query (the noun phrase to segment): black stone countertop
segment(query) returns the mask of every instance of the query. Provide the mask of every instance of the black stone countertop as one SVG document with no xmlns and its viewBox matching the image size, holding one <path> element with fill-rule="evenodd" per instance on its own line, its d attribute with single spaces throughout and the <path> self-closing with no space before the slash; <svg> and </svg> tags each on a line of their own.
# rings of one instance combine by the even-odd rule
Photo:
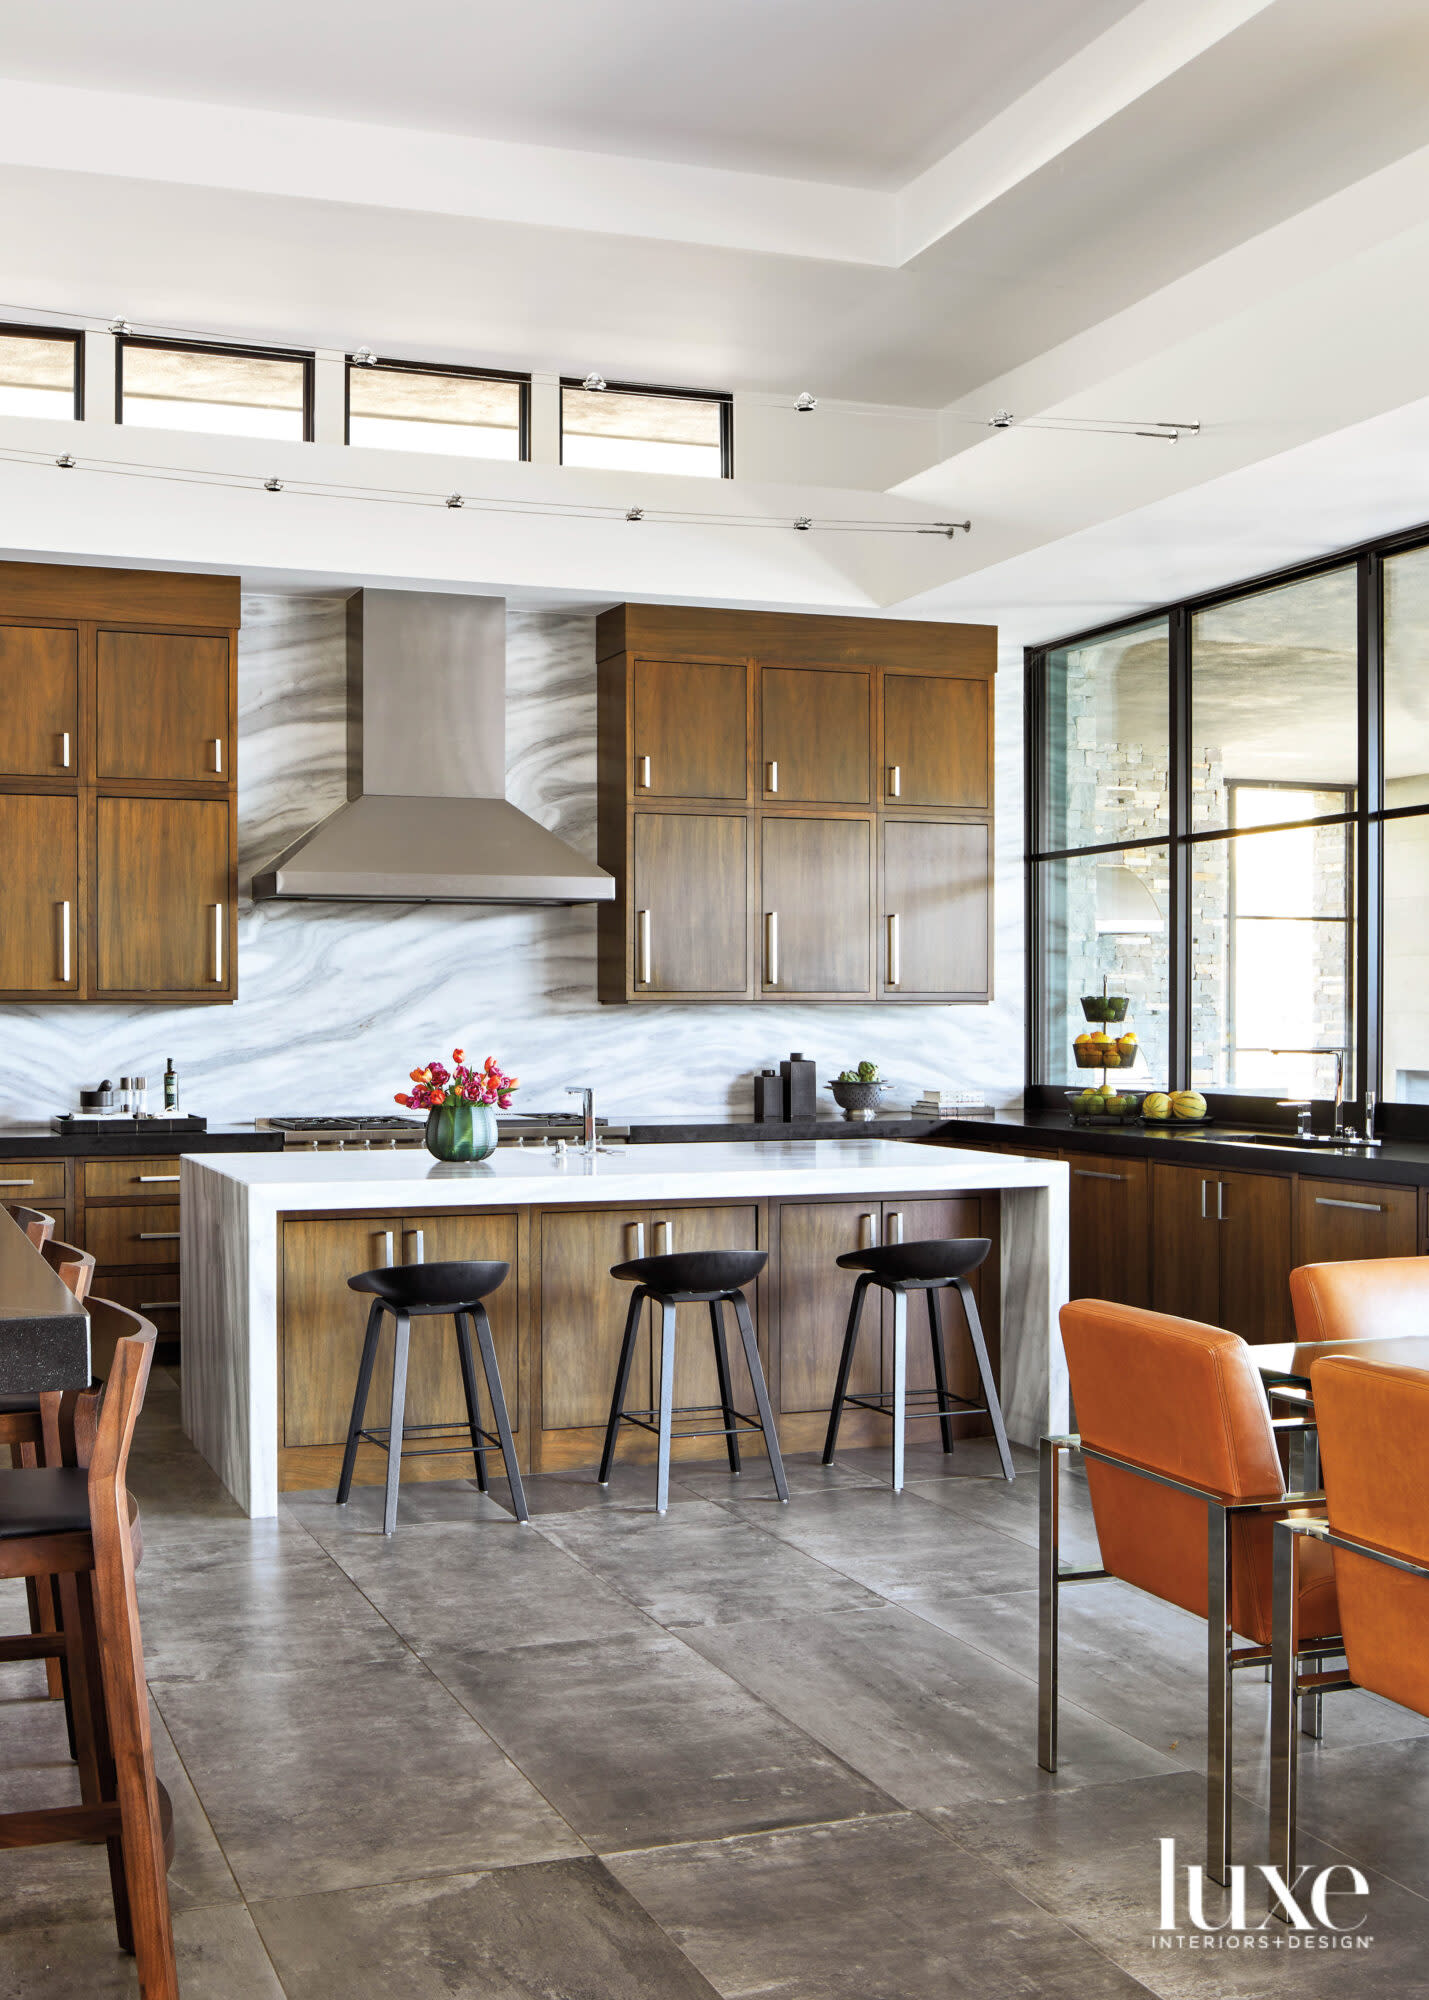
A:
<svg viewBox="0 0 1429 2000">
<path fill-rule="evenodd" d="M 87 1313 L 19 1226 L 8 1215 L 0 1214 L 0 1395 L 21 1395 L 85 1387 L 90 1377 L 89 1328 Z"/>
<path fill-rule="evenodd" d="M 1323 1179 L 1429 1186 L 1429 1143 L 1386 1139 L 1374 1152 L 1255 1142 L 1247 1127 L 1226 1121 L 1198 1128 L 1074 1127 L 1065 1113 L 1013 1112 L 942 1119 L 891 1111 L 867 1123 L 828 1117 L 797 1125 L 761 1125 L 751 1122 L 630 1121 L 628 1136 L 631 1144 L 856 1137 L 897 1138 L 971 1144 L 992 1140 L 1012 1144 L 1023 1138 L 1036 1147 L 1121 1157 L 1149 1158 L 1173 1164 L 1303 1175 Z"/>
<path fill-rule="evenodd" d="M 68 1134 L 56 1131 L 46 1122 L 0 1124 L 0 1158 L 21 1159 L 81 1157 L 128 1157 L 223 1151 L 259 1151 L 282 1150 L 282 1132 L 255 1129 L 252 1125 L 212 1125 L 205 1131 L 170 1131 L 130 1127 L 99 1132 Z"/>
</svg>

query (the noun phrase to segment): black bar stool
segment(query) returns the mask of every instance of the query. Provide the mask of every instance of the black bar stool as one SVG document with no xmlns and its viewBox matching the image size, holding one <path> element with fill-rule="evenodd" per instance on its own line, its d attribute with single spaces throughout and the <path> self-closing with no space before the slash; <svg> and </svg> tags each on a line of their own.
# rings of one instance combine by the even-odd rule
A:
<svg viewBox="0 0 1429 2000">
<path fill-rule="evenodd" d="M 893 1491 L 900 1491 L 904 1483 L 905 1424 L 911 1401 L 914 1415 L 939 1415 L 944 1453 L 952 1454 L 954 1443 L 951 1416 L 959 1414 L 987 1414 L 991 1419 L 1004 1477 L 1011 1482 L 1015 1473 L 977 1306 L 966 1276 L 985 1261 L 991 1246 L 988 1238 L 920 1241 L 872 1247 L 839 1256 L 838 1267 L 861 1273 L 854 1289 L 823 1456 L 825 1466 L 833 1461 L 842 1411 L 846 1404 L 891 1415 L 893 1422 Z M 865 1296 L 871 1284 L 891 1294 L 894 1305 L 894 1370 L 892 1392 L 866 1396 L 848 1395 L 847 1390 Z M 949 1393 L 937 1293 L 943 1289 L 955 1289 L 961 1298 L 984 1401 L 979 1403 Z M 907 1394 L 907 1294 L 919 1290 L 925 1292 L 936 1388 Z"/>
<path fill-rule="evenodd" d="M 598 1479 L 607 1485 L 621 1422 L 627 1422 L 657 1435 L 657 1510 L 667 1512 L 671 1437 L 725 1436 L 731 1472 L 740 1472 L 739 1429 L 761 1433 L 779 1500 L 788 1500 L 788 1488 L 752 1319 L 743 1287 L 752 1282 L 767 1264 L 767 1252 L 697 1251 L 638 1258 L 612 1267 L 611 1276 L 636 1282 L 627 1317 Z M 676 1305 L 708 1302 L 721 1402 L 717 1405 L 673 1407 Z M 654 1300 L 662 1310 L 659 1405 L 633 1411 L 624 1408 L 641 1315 L 646 1299 Z M 723 1319 L 724 1302 L 733 1305 L 757 1407 L 758 1417 L 739 1412 L 733 1407 Z M 706 1416 L 720 1414 L 721 1426 L 672 1432 L 672 1418 Z"/>
<path fill-rule="evenodd" d="M 490 1325 L 482 1300 L 501 1286 L 511 1268 L 505 1262 L 436 1262 L 380 1268 L 349 1278 L 353 1291 L 373 1294 L 337 1495 L 338 1506 L 349 1500 L 359 1441 L 369 1441 L 388 1452 L 383 1533 L 394 1534 L 402 1456 L 474 1455 L 479 1490 L 488 1490 L 484 1447 L 490 1443 L 501 1451 L 517 1520 L 529 1521 Z M 404 1415 L 411 1317 L 451 1316 L 454 1320 L 468 1416 L 467 1427 L 447 1424 L 404 1426 Z M 390 1424 L 386 1427 L 364 1428 L 363 1423 L 384 1313 L 391 1313 L 395 1329 Z M 473 1322 L 496 1425 L 495 1433 L 482 1428 L 470 1333 Z M 462 1444 L 405 1447 L 407 1436 L 467 1437 Z"/>
</svg>

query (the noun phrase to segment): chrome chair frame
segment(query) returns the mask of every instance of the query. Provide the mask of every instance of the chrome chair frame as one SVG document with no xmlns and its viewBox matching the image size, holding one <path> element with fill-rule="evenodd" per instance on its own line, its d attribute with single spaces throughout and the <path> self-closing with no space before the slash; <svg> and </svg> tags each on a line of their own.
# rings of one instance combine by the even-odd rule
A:
<svg viewBox="0 0 1429 2000">
<path fill-rule="evenodd" d="M 1299 1732 L 1294 1727 L 1296 1701 L 1358 1686 L 1347 1671 L 1301 1674 L 1298 1662 L 1308 1656 L 1303 1648 L 1297 1654 L 1292 1646 L 1301 1541 L 1311 1537 L 1332 1547 L 1429 1581 L 1429 1564 L 1419 1563 L 1332 1530 L 1326 1521 L 1276 1523 L 1273 1561 L 1272 1614 L 1270 1810 L 1270 1858 L 1288 1887 L 1295 1883 Z M 1284 1918 L 1287 1914 L 1272 1892 L 1271 1912 Z"/>
<path fill-rule="evenodd" d="M 1063 1585 L 1109 1579 L 1107 1569 L 1063 1569 L 1059 1555 L 1060 1473 L 1062 1453 L 1071 1451 L 1204 1502 L 1207 1509 L 1207 1712 L 1208 1734 L 1206 1873 L 1224 1886 L 1230 1861 L 1232 1824 L 1232 1673 L 1272 1662 L 1273 1647 L 1235 1645 L 1228 1614 L 1233 1595 L 1231 1522 L 1238 1516 L 1279 1516 L 1294 1507 L 1325 1504 L 1323 1492 L 1287 1493 L 1277 1500 L 1234 1502 L 1214 1490 L 1184 1482 L 1084 1444 L 1078 1434 L 1044 1436 L 1040 1443 L 1038 1596 L 1039 1600 L 1039 1702 L 1038 1765 L 1052 1774 L 1057 1770 L 1059 1592 Z M 1344 1650 L 1338 1635 L 1301 1650 L 1299 1658 L 1334 1658 Z M 1306 1710 L 1307 1733 L 1318 1733 L 1318 1711 Z"/>
</svg>

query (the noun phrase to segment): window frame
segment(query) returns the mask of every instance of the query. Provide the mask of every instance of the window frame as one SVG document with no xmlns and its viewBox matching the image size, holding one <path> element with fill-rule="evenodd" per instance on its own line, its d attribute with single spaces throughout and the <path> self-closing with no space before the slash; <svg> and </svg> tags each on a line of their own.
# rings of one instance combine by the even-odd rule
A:
<svg viewBox="0 0 1429 2000">
<path fill-rule="evenodd" d="M 607 381 L 603 392 L 688 400 L 715 404 L 719 407 L 721 468 L 719 476 L 723 479 L 733 479 L 733 392 L 620 381 Z M 564 418 L 564 399 L 567 389 L 585 391 L 584 378 L 561 376 L 559 383 L 560 402 L 559 421 L 559 462 L 564 464 L 565 427 Z M 683 476 L 666 474 L 659 476 Z"/>
<path fill-rule="evenodd" d="M 74 399 L 73 420 L 82 422 L 84 415 L 85 338 L 84 329 L 54 327 L 15 322 L 0 322 L 0 336 L 11 336 L 56 342 L 69 342 L 74 349 Z"/>
<path fill-rule="evenodd" d="M 365 374 L 383 372 L 436 375 L 471 379 L 513 382 L 519 385 L 518 442 L 518 462 L 529 462 L 531 431 L 531 373 L 526 372 L 460 364 L 407 360 L 381 355 L 372 363 L 359 363 L 349 354 L 344 357 L 344 444 L 350 445 L 351 384 L 354 368 Z M 407 450 L 413 447 L 390 446 L 377 448 Z"/>
<path fill-rule="evenodd" d="M 227 355 L 248 359 L 268 359 L 301 363 L 303 371 L 303 409 L 302 442 L 314 442 L 315 378 L 315 355 L 311 350 L 253 345 L 242 343 L 192 340 L 132 334 L 115 335 L 115 424 L 123 426 L 124 356 L 129 348 L 187 353 Z"/>
</svg>

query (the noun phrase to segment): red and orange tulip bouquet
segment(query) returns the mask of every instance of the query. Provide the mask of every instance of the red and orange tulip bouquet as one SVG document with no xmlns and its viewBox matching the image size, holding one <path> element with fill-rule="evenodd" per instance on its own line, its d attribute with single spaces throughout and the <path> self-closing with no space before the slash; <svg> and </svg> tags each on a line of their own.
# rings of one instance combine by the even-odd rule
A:
<svg viewBox="0 0 1429 2000">
<path fill-rule="evenodd" d="M 511 1107 L 511 1095 L 519 1085 L 519 1079 L 505 1074 L 489 1056 L 479 1069 L 468 1065 L 463 1050 L 455 1049 L 452 1054 L 453 1071 L 437 1060 L 411 1072 L 412 1091 L 395 1093 L 395 1103 L 409 1109 L 427 1111 L 464 1104 L 477 1104 L 507 1110 Z"/>
</svg>

